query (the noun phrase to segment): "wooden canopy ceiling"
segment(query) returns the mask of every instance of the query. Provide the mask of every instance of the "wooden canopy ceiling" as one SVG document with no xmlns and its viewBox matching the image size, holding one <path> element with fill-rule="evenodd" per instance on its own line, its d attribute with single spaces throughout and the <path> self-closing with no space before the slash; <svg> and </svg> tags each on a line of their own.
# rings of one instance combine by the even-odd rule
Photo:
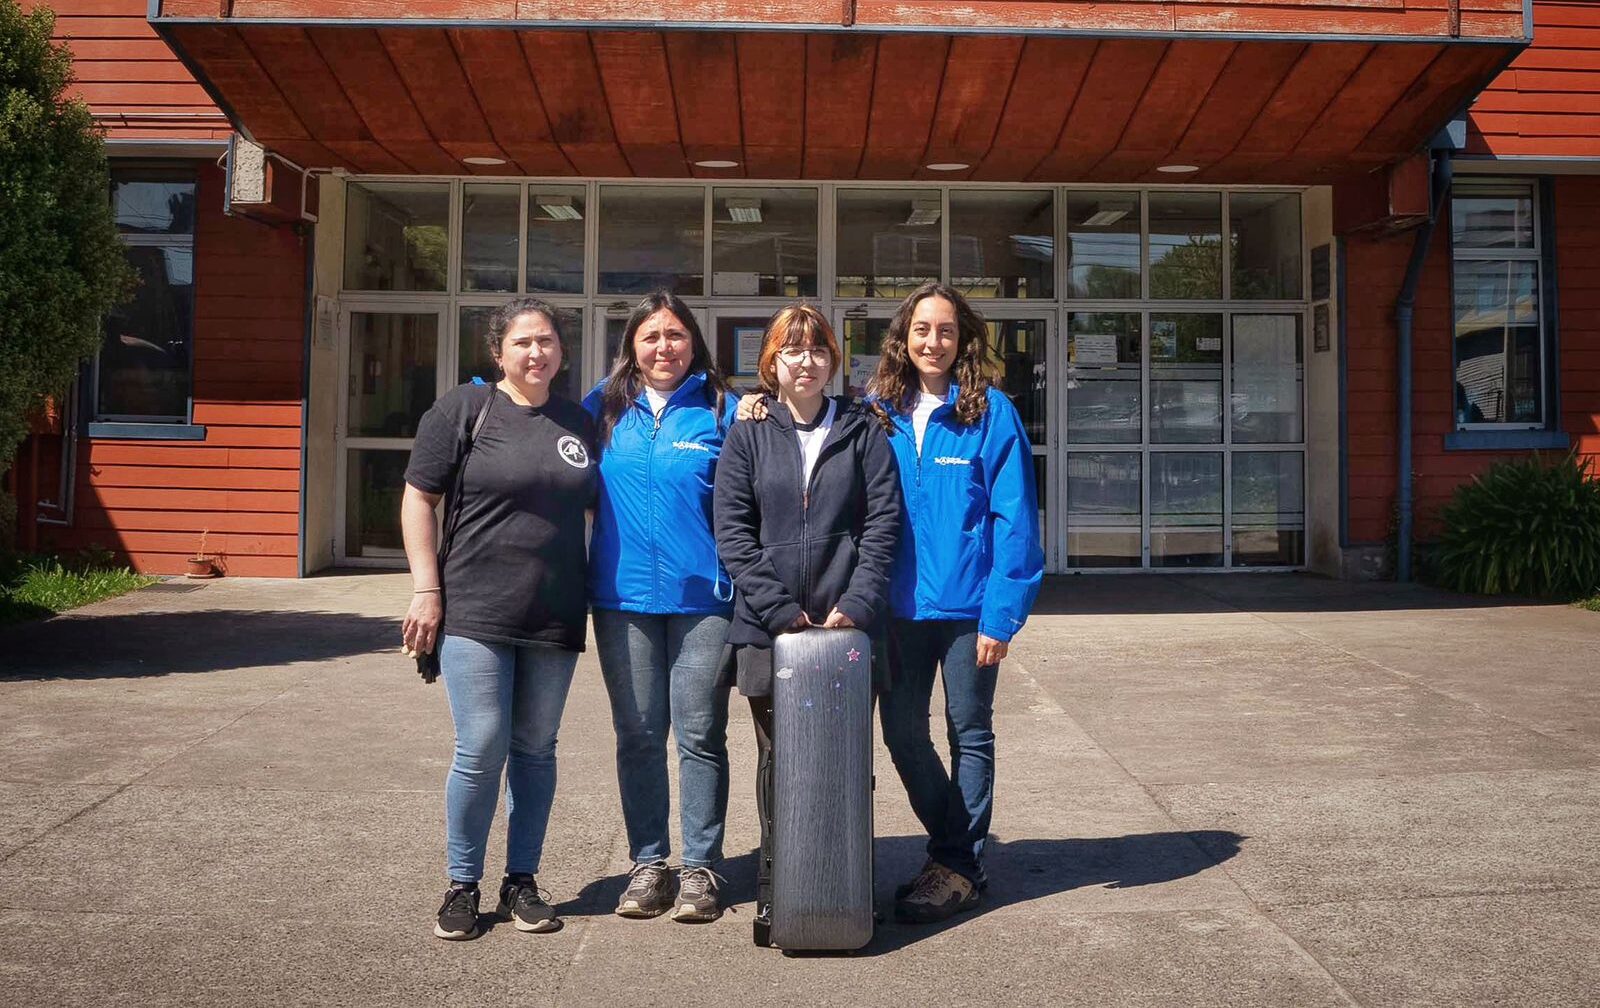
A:
<svg viewBox="0 0 1600 1008">
<path fill-rule="evenodd" d="M 683 178 L 958 180 L 1050 182 L 1182 181 L 1313 184 L 1399 160 L 1428 140 L 1523 44 L 1519 41 L 1309 41 L 837 31 L 598 30 L 208 21 L 157 24 L 242 131 L 299 165 L 371 173 Z M 1166 164 L 1196 165 L 1202 171 L 1177 177 L 1154 172 Z M 929 163 L 966 163 L 965 171 L 931 172 Z M 505 165 L 474 168 L 468 157 L 501 158 Z M 697 167 L 712 160 L 737 162 L 734 168 Z"/>
</svg>

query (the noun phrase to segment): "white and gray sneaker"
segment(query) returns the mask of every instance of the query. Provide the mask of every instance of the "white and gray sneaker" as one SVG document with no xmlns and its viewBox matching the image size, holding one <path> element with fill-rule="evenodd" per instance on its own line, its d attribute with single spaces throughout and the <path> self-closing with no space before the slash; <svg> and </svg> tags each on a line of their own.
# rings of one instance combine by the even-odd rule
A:
<svg viewBox="0 0 1600 1008">
<path fill-rule="evenodd" d="M 652 918 L 660 915 L 672 907 L 671 890 L 672 883 L 671 870 L 665 861 L 636 864 L 631 872 L 628 885 L 621 897 L 615 911 L 616 915 L 632 918 Z"/>
<path fill-rule="evenodd" d="M 679 876 L 679 885 L 672 920 L 682 923 L 705 923 L 717 920 L 722 912 L 718 898 L 719 877 L 709 867 L 691 866 L 682 869 Z"/>
</svg>

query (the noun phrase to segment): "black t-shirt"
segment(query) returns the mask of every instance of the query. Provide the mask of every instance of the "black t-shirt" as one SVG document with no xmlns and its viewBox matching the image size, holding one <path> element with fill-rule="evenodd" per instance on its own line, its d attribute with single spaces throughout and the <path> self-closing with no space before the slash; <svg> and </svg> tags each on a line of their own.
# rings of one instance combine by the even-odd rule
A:
<svg viewBox="0 0 1600 1008">
<path fill-rule="evenodd" d="M 487 396 L 494 402 L 466 463 L 459 525 L 442 573 L 445 633 L 485 642 L 552 645 L 575 651 L 584 651 L 586 606 L 585 510 L 593 504 L 597 486 L 593 419 L 577 404 L 553 395 L 542 407 L 521 407 L 493 386 L 462 385 L 441 396 L 421 419 L 405 476 L 406 482 L 428 493 L 449 493 L 467 436 Z"/>
</svg>

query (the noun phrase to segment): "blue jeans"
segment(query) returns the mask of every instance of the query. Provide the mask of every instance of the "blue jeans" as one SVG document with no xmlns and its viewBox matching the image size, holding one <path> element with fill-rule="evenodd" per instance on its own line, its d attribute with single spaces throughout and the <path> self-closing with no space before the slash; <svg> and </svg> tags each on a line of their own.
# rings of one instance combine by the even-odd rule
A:
<svg viewBox="0 0 1600 1008">
<path fill-rule="evenodd" d="M 617 770 L 630 856 L 636 864 L 666 860 L 671 850 L 668 822 L 670 800 L 666 758 L 666 734 L 670 723 L 677 742 L 683 865 L 712 867 L 721 859 L 729 786 L 729 767 L 726 743 L 729 687 L 722 681 L 724 647 L 730 621 L 726 613 L 680 615 L 644 614 L 596 608 L 592 615 L 602 672 L 610 699 L 617 738 Z"/>
<path fill-rule="evenodd" d="M 985 881 L 982 858 L 992 814 L 995 742 L 992 713 L 999 666 L 978 667 L 976 653 L 977 621 L 892 620 L 889 629 L 889 651 L 893 677 L 891 688 L 878 699 L 884 740 L 918 819 L 929 834 L 927 856 L 978 885 Z M 942 671 L 946 701 L 945 718 L 951 761 L 947 770 L 930 737 L 929 710 L 936 671 Z"/>
<path fill-rule="evenodd" d="M 454 723 L 456 740 L 454 757 L 446 785 L 447 855 L 449 877 L 455 881 L 478 882 L 483 873 L 487 842 L 504 773 L 506 784 L 507 839 L 506 874 L 537 873 L 557 781 L 556 750 L 558 728 L 577 659 L 577 653 L 550 647 L 493 644 L 447 634 L 441 644 L 440 665 Z"/>
</svg>

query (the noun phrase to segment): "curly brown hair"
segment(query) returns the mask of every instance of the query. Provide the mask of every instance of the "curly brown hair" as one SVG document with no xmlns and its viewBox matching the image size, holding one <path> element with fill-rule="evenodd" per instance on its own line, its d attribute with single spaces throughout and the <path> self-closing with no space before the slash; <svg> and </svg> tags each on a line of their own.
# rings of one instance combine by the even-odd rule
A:
<svg viewBox="0 0 1600 1008">
<path fill-rule="evenodd" d="M 908 415 L 913 410 L 919 387 L 918 373 L 908 351 L 908 337 L 913 316 L 919 303 L 929 297 L 939 297 L 951 303 L 956 311 L 958 334 L 957 348 L 950 375 L 960 389 L 954 409 L 960 422 L 969 426 L 979 422 L 987 410 L 987 391 L 998 371 L 990 345 L 987 325 L 983 318 L 958 291 L 941 283 L 930 281 L 917 288 L 902 302 L 891 321 L 883 342 L 878 367 L 868 386 L 869 395 L 895 411 Z"/>
</svg>

